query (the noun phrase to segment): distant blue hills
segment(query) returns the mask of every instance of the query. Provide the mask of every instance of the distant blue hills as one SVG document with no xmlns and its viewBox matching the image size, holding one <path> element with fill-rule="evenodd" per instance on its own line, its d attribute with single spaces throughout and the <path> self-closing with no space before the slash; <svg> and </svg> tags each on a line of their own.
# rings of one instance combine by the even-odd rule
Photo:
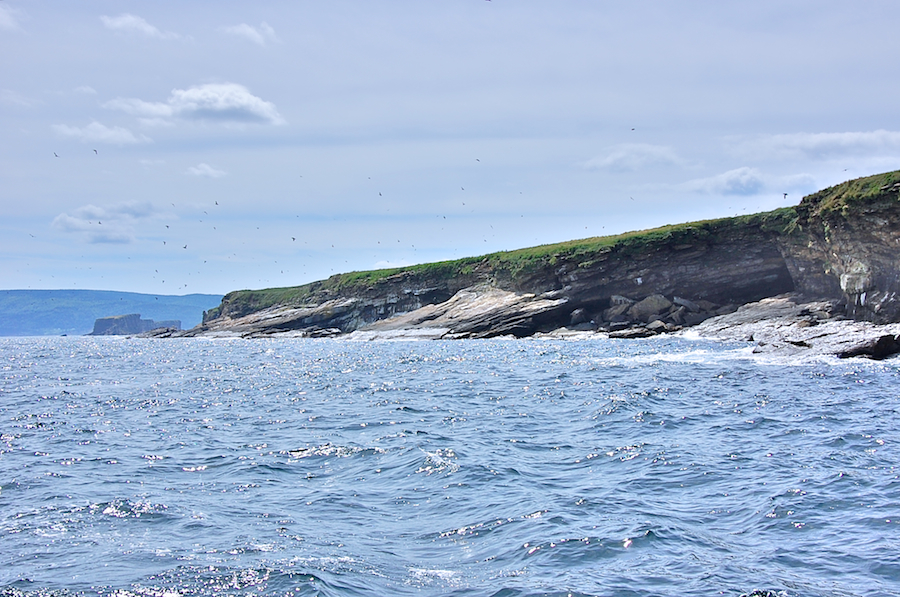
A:
<svg viewBox="0 0 900 597">
<path fill-rule="evenodd" d="M 201 294 L 192 294 L 180 296 L 92 290 L 0 290 L 0 336 L 85 335 L 93 330 L 94 322 L 97 318 L 137 313 L 145 319 L 162 320 L 180 320 L 184 330 L 193 327 L 201 322 L 203 312 L 219 305 L 223 295 Z"/>
</svg>

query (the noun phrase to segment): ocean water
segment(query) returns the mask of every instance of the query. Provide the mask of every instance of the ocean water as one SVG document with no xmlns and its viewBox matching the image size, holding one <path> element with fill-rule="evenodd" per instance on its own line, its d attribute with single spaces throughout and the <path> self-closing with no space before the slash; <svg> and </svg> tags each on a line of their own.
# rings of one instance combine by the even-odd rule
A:
<svg viewBox="0 0 900 597">
<path fill-rule="evenodd" d="M 188 596 L 193 595 L 390 596 L 702 596 L 772 591 L 785 597 L 900 595 L 900 361 L 774 361 L 757 358 L 743 345 L 660 337 L 646 340 L 503 340 L 432 342 L 353 342 L 337 340 L 153 340 L 118 338 L 4 338 L 0 348 L 0 595 Z"/>
</svg>

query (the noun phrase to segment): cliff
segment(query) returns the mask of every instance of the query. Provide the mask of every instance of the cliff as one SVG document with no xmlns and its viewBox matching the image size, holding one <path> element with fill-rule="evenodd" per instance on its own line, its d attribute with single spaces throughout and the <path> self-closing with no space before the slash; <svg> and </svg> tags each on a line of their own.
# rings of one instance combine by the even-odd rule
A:
<svg viewBox="0 0 900 597">
<path fill-rule="evenodd" d="M 607 237 L 587 239 L 406 268 L 342 274 L 300 287 L 231 292 L 205 316 L 202 324 L 181 335 L 264 335 L 323 336 L 362 331 L 419 330 L 431 337 L 487 337 L 499 335 L 525 336 L 561 328 L 608 331 L 619 336 L 639 336 L 691 326 L 757 300 L 792 292 L 827 304 L 826 318 L 850 318 L 881 323 L 900 321 L 898 250 L 900 246 L 900 171 L 850 181 L 805 197 L 798 206 L 747 216 L 689 223 Z"/>
</svg>

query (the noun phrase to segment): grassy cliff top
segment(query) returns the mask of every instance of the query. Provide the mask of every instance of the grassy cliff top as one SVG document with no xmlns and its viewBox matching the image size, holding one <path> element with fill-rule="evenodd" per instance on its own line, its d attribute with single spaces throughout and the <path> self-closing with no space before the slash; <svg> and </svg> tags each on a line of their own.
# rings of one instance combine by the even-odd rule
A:
<svg viewBox="0 0 900 597">
<path fill-rule="evenodd" d="M 300 286 L 231 292 L 223 298 L 221 306 L 209 312 L 207 320 L 225 314 L 235 317 L 277 305 L 301 305 L 339 297 L 379 292 L 379 288 L 403 282 L 431 284 L 454 280 L 462 287 L 495 276 L 501 276 L 515 284 L 518 280 L 564 263 L 586 268 L 596 259 L 611 253 L 630 255 L 656 250 L 673 245 L 688 245 L 727 236 L 744 229 L 760 229 L 778 235 L 789 233 L 793 229 L 797 215 L 794 208 L 783 208 L 772 211 L 749 215 L 684 223 L 608 236 L 587 238 L 447 261 L 420 264 L 406 267 L 344 273 Z"/>
<path fill-rule="evenodd" d="M 898 193 L 890 188 L 900 183 L 900 170 L 847 181 L 804 197 L 797 209 L 801 217 L 805 219 L 812 217 L 828 217 L 840 215 L 845 217 L 863 208 L 869 209 L 873 207 L 878 207 L 898 200 Z"/>
</svg>

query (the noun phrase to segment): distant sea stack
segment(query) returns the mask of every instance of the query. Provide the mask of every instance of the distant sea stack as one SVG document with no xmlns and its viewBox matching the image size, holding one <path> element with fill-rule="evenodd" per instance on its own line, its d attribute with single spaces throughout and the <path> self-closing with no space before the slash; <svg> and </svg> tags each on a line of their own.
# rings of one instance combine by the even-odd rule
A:
<svg viewBox="0 0 900 597">
<path fill-rule="evenodd" d="M 796 310 L 806 327 L 841 319 L 883 325 L 900 321 L 900 170 L 846 182 L 805 197 L 799 205 L 752 215 L 681 224 L 611 236 L 578 240 L 457 260 L 392 269 L 341 274 L 303 286 L 228 293 L 218 307 L 207 312 L 200 326 L 171 336 L 320 337 L 353 333 L 413 333 L 424 338 L 480 338 L 504 335 L 520 337 L 563 329 L 605 332 L 617 337 L 638 337 L 683 329 L 739 310 L 743 305 L 789 293 L 795 302 L 819 301 L 814 308 Z"/>
<path fill-rule="evenodd" d="M 93 330 L 89 335 L 97 336 L 104 335 L 128 335 L 139 334 L 153 330 L 164 329 L 171 331 L 181 331 L 181 320 L 170 320 L 158 321 L 141 319 L 140 313 L 97 318 Z"/>
</svg>

